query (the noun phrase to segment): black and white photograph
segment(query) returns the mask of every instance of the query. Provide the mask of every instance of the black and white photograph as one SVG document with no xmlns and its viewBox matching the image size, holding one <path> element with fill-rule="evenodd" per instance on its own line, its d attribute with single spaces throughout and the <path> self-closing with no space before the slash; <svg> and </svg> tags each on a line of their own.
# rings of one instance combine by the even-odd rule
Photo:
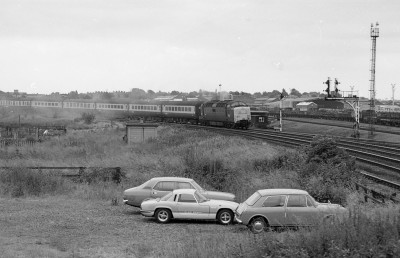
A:
<svg viewBox="0 0 400 258">
<path fill-rule="evenodd" d="M 392 0 L 27 0 L 0 0 L 0 257 L 58 258 L 187 257 L 217 258 L 246 257 L 400 257 L 400 2 Z"/>
</svg>

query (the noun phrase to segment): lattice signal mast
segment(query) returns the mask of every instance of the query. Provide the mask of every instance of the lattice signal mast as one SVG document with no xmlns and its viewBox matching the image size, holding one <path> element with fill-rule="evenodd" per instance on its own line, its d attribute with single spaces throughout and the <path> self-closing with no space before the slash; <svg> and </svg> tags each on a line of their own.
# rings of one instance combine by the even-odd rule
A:
<svg viewBox="0 0 400 258">
<path fill-rule="evenodd" d="M 372 45 L 371 51 L 372 55 L 371 62 L 371 67 L 370 72 L 371 70 L 370 89 L 370 135 L 373 135 L 374 129 L 374 122 L 376 117 L 375 106 L 375 72 L 376 52 L 376 38 L 379 37 L 379 29 L 378 27 L 379 25 L 377 21 L 374 27 L 374 24 L 371 24 L 370 37 L 371 35 Z"/>
<path fill-rule="evenodd" d="M 327 97 L 325 97 L 325 100 L 330 101 L 343 101 L 350 105 L 353 109 L 354 113 L 354 118 L 355 120 L 353 126 L 354 134 L 353 132 L 353 137 L 358 138 L 360 137 L 359 129 L 360 109 L 358 93 L 356 95 L 354 91 L 354 86 L 349 86 L 351 87 L 351 91 L 350 92 L 346 91 L 343 91 L 339 90 L 338 86 L 340 83 L 336 77 L 334 81 L 335 87 L 335 88 L 332 92 L 330 88 L 331 80 L 328 76 L 328 80 L 322 83 L 327 85 L 327 89 L 324 91 L 327 93 Z"/>
</svg>

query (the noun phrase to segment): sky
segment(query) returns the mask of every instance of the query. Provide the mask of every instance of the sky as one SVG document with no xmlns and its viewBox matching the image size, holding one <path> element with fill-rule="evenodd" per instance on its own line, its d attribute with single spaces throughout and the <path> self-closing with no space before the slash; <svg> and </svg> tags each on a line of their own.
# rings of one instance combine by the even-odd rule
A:
<svg viewBox="0 0 400 258">
<path fill-rule="evenodd" d="M 338 78 L 340 91 L 350 91 L 352 86 L 359 96 L 370 97 L 370 91 L 372 44 L 370 33 L 371 23 L 379 22 L 380 34 L 376 42 L 376 99 L 392 99 L 392 84 L 396 84 L 395 98 L 400 99 L 400 1 L 396 0 L 0 0 L 0 90 L 7 92 L 18 90 L 22 92 L 48 94 L 54 92 L 66 93 L 76 90 L 80 93 L 99 91 L 129 91 L 133 88 L 170 92 L 174 90 L 185 92 L 204 90 L 241 91 L 251 93 L 285 89 L 288 93 L 293 88 L 301 92 L 323 92 L 327 87 L 322 83 L 329 78 Z"/>
</svg>

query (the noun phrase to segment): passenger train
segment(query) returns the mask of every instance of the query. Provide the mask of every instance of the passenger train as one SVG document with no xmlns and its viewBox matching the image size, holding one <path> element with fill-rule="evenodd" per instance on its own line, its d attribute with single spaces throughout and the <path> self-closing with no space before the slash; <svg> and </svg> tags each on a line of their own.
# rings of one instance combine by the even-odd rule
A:
<svg viewBox="0 0 400 258">
<path fill-rule="evenodd" d="M 115 103 L 93 102 L 82 102 L 81 100 L 55 101 L 27 100 L 17 100 L 1 99 L 0 106 L 7 107 L 24 107 L 41 108 L 62 109 L 66 110 L 73 109 L 77 110 L 120 111 L 125 111 L 130 118 L 141 118 L 148 120 L 170 122 L 178 122 L 198 124 L 214 126 L 221 126 L 231 128 L 237 128 L 248 129 L 251 124 L 251 118 L 250 107 L 245 103 L 240 101 L 228 100 L 221 101 L 215 100 L 205 102 L 203 101 L 135 101 L 131 103 Z"/>
</svg>

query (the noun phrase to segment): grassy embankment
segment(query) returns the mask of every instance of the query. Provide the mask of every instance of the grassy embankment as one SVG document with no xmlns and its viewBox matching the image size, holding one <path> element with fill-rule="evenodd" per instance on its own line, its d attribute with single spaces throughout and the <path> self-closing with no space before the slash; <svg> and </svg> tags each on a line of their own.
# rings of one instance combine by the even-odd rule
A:
<svg viewBox="0 0 400 258">
<path fill-rule="evenodd" d="M 122 140 L 123 130 L 113 130 L 94 133 L 82 132 L 70 133 L 31 147 L 9 147 L 0 151 L 0 162 L 6 166 L 87 166 L 122 167 L 127 176 L 119 186 L 109 182 L 74 183 L 53 175 L 57 172 L 35 172 L 17 168 L 11 171 L 1 171 L 0 178 L 1 203 L 10 208 L 1 212 L 0 224 L 6 231 L 0 231 L 0 251 L 10 257 L 16 254 L 29 257 L 121 257 L 136 256 L 183 257 L 258 257 L 262 256 L 287 257 L 341 257 L 393 255 L 399 256 L 400 211 L 398 206 L 375 206 L 371 204 L 362 204 L 360 196 L 351 189 L 352 173 L 351 162 L 342 165 L 339 158 L 331 162 L 311 162 L 305 150 L 286 150 L 259 142 L 233 137 L 225 137 L 203 131 L 190 131 L 176 127 L 172 128 L 166 127 L 161 130 L 159 138 L 148 143 L 126 146 Z M 214 224 L 176 223 L 164 227 L 153 222 L 139 221 L 135 228 L 129 228 L 129 221 L 137 218 L 126 212 L 126 207 L 111 200 L 120 200 L 123 189 L 137 185 L 154 176 L 191 176 L 206 188 L 234 192 L 241 202 L 256 190 L 266 188 L 300 188 L 309 190 L 315 197 L 339 202 L 347 206 L 350 212 L 345 220 L 332 225 L 306 230 L 273 232 L 253 236 L 246 228 L 238 225 L 223 227 Z M 29 229 L 28 238 L 22 234 L 24 226 Z M 17 220 L 19 226 L 14 230 L 10 225 Z M 11 235 L 17 235 L 12 242 L 8 240 Z M 132 233 L 135 229 L 143 227 L 139 232 Z M 348 187 L 341 185 L 347 179 Z M 32 208 L 24 210 L 22 204 Z M 35 206 L 47 208 L 37 210 Z M 101 232 L 96 232 L 95 228 L 101 228 Z M 66 237 L 63 232 L 73 234 Z M 331 171 L 337 172 L 333 178 Z M 138 242 L 133 244 L 129 240 Z"/>
</svg>

